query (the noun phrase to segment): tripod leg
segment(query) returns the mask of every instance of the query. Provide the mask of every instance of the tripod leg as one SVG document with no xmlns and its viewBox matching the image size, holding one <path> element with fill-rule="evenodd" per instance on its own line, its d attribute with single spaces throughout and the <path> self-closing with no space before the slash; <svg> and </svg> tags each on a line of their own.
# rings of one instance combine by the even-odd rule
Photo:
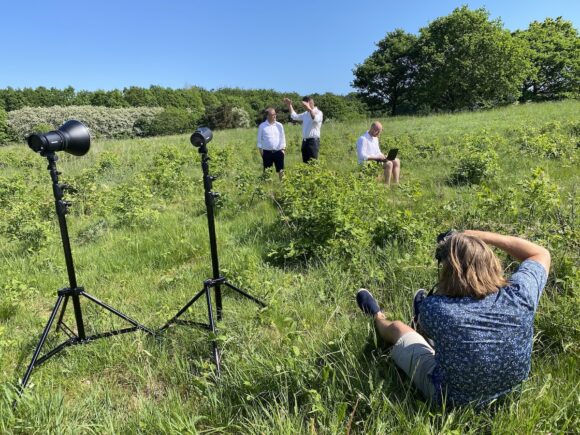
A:
<svg viewBox="0 0 580 435">
<path fill-rule="evenodd" d="M 224 284 L 233 290 L 237 292 L 243 296 L 253 301 L 259 305 L 266 308 L 266 304 L 263 302 L 244 291 L 239 288 L 234 286 L 227 281 L 225 281 Z"/>
<path fill-rule="evenodd" d="M 155 335 L 155 332 L 141 324 L 124 314 L 118 311 L 112 307 L 95 298 L 95 297 L 83 291 L 83 292 L 79 293 L 84 296 L 90 300 L 98 305 L 114 314 L 119 317 L 123 319 L 134 326 L 145 331 L 150 334 Z"/>
<path fill-rule="evenodd" d="M 78 294 L 74 294 L 70 297 L 72 297 L 74 312 L 76 322 L 77 330 L 77 335 L 81 341 L 85 340 L 86 336 L 84 326 L 80 301 Z"/>
<path fill-rule="evenodd" d="M 67 296 L 65 296 L 63 305 L 62 306 L 61 312 L 58 319 L 56 326 L 57 331 L 58 330 L 63 322 L 64 315 L 66 311 L 67 306 L 69 297 Z"/>
<path fill-rule="evenodd" d="M 33 370 L 41 350 L 48 336 L 50 330 L 60 307 L 64 297 L 66 296 L 59 295 L 42 335 L 33 355 L 31 362 L 28 367 L 26 372 L 22 379 L 20 387 L 19 396 L 23 393 L 26 386 Z"/>
<path fill-rule="evenodd" d="M 160 331 L 162 331 L 166 329 L 178 318 L 198 299 L 203 295 L 206 290 L 205 287 L 195 295 L 181 310 L 160 329 Z"/>
<path fill-rule="evenodd" d="M 216 331 L 212 308 L 210 287 L 204 284 L 204 290 L 206 294 L 208 313 L 209 322 L 212 333 L 214 336 L 212 340 L 212 347 L 213 355 L 216 366 L 216 374 L 219 379 L 221 372 L 221 358 L 217 344 L 216 337 L 217 331 Z"/>
<path fill-rule="evenodd" d="M 222 320 L 222 298 L 221 287 L 219 284 L 215 286 L 215 292 L 216 308 L 218 322 Z"/>
</svg>

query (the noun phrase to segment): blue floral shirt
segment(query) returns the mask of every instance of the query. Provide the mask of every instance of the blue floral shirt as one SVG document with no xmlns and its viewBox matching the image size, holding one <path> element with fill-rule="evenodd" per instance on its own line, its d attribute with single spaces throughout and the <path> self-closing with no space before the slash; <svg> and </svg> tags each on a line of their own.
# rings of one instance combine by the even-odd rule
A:
<svg viewBox="0 0 580 435">
<path fill-rule="evenodd" d="M 507 392 L 527 378 L 530 372 L 534 315 L 547 278 L 546 271 L 542 265 L 532 260 L 525 260 L 511 277 L 509 284 L 493 294 L 481 299 L 435 295 L 425 298 L 419 307 L 419 322 L 424 331 L 434 342 L 436 366 L 431 377 L 438 393 L 436 399 L 439 403 L 443 394 L 449 404 L 459 405 L 471 402 L 484 403 Z"/>
</svg>

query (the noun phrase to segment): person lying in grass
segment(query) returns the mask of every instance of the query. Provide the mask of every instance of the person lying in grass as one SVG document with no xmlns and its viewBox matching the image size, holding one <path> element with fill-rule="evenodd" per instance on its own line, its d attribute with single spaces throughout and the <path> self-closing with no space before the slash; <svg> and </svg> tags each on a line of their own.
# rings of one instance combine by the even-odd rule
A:
<svg viewBox="0 0 580 435">
<path fill-rule="evenodd" d="M 396 365 L 402 369 L 427 399 L 439 404 L 445 403 L 452 406 L 471 404 L 482 405 L 510 391 L 528 377 L 531 361 L 534 316 L 547 278 L 551 260 L 549 250 L 520 238 L 488 232 L 468 230 L 461 232 L 450 232 L 439 237 L 436 257 L 441 263 L 440 277 L 435 291 L 428 295 L 423 289 L 417 292 L 413 301 L 415 329 L 398 320 L 390 320 L 367 289 L 359 289 L 356 295 L 357 303 L 363 312 L 372 316 L 379 336 L 392 347 L 391 355 Z M 500 261 L 488 245 L 494 245 L 522 263 L 508 281 L 504 278 Z"/>
</svg>

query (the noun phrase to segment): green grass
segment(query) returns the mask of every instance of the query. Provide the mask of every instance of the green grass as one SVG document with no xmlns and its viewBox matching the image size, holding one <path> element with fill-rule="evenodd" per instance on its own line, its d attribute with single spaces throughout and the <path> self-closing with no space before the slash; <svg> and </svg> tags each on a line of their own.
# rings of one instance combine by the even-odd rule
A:
<svg viewBox="0 0 580 435">
<path fill-rule="evenodd" d="M 0 148 L 0 409 L 0 433 L 573 433 L 579 431 L 579 298 L 578 137 L 579 101 L 507 107 L 487 112 L 383 119 L 383 150 L 398 145 L 404 173 L 400 188 L 387 189 L 365 179 L 351 189 L 366 188 L 378 193 L 372 211 L 362 217 L 361 225 L 370 230 L 376 221 L 407 209 L 409 216 L 393 241 L 376 245 L 348 239 L 355 254 L 346 255 L 329 245 L 313 257 L 273 261 L 270 252 L 291 242 L 279 212 L 280 200 L 300 173 L 300 126 L 287 126 L 287 179 L 281 184 L 274 175 L 263 177 L 255 144 L 256 129 L 216 132 L 210 146 L 210 170 L 221 175 L 213 187 L 223 195 L 215 214 L 221 267 L 232 282 L 268 302 L 266 310 L 224 290 L 224 320 L 219 325 L 219 345 L 223 352 L 222 378 L 216 381 L 207 333 L 178 325 L 155 339 L 139 332 L 69 348 L 35 371 L 16 411 L 11 409 L 15 382 L 23 374 L 54 303 L 57 289 L 68 285 L 45 160 L 21 145 Z M 358 312 L 353 295 L 358 286 L 369 286 L 392 315 L 409 321 L 411 296 L 417 288 L 431 286 L 438 275 L 432 255 L 434 234 L 451 226 L 462 228 L 471 226 L 523 235 L 551 248 L 554 266 L 536 320 L 536 337 L 530 377 L 521 390 L 489 409 L 430 409 L 393 364 L 388 354 L 377 349 L 372 325 Z M 186 135 L 137 140 L 95 141 L 89 154 L 81 158 L 60 154 L 59 169 L 79 190 L 68 218 L 78 283 L 90 293 L 150 327 L 159 328 L 202 287 L 203 281 L 211 275 L 207 226 L 198 153 Z M 340 181 L 358 173 L 354 144 L 371 121 L 328 124 L 323 125 L 319 171 Z M 476 137 L 489 137 L 487 148 L 498 153 L 497 171 L 480 186 L 451 186 L 447 181 L 458 159 L 474 151 L 466 145 Z M 567 153 L 558 160 L 519 150 L 522 130 L 538 136 L 543 132 L 566 141 Z M 89 304 L 83 304 L 89 333 L 124 326 L 122 322 Z M 201 320 L 207 315 L 201 299 L 187 316 Z M 356 197 L 340 207 L 363 208 Z M 531 173 L 540 166 L 544 174 L 535 182 Z M 417 240 L 397 239 L 408 230 Z M 51 333 L 50 345 L 63 336 Z M 331 189 L 323 183 L 310 188 Z M 70 311 L 66 323 L 74 324 Z"/>
</svg>

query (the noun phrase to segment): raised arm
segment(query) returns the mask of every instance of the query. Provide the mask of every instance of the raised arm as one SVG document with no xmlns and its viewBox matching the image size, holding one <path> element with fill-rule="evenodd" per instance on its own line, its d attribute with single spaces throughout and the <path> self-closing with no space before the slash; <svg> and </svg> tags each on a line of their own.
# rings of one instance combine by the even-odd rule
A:
<svg viewBox="0 0 580 435">
<path fill-rule="evenodd" d="M 291 119 L 295 121 L 302 121 L 302 118 L 297 114 L 296 113 L 292 105 L 292 101 L 288 98 L 284 98 L 283 103 L 287 106 L 290 113 Z"/>
<path fill-rule="evenodd" d="M 310 106 L 308 102 L 304 101 L 302 101 L 302 104 L 307 112 L 308 112 L 313 120 L 315 120 L 315 115 L 314 111 Z"/>
<path fill-rule="evenodd" d="M 496 233 L 483 231 L 471 230 L 465 230 L 464 234 L 477 237 L 486 243 L 494 246 L 502 250 L 519 261 L 523 261 L 528 259 L 536 261 L 544 266 L 546 273 L 550 272 L 551 256 L 548 250 L 532 242 L 518 237 L 502 235 Z"/>
</svg>

